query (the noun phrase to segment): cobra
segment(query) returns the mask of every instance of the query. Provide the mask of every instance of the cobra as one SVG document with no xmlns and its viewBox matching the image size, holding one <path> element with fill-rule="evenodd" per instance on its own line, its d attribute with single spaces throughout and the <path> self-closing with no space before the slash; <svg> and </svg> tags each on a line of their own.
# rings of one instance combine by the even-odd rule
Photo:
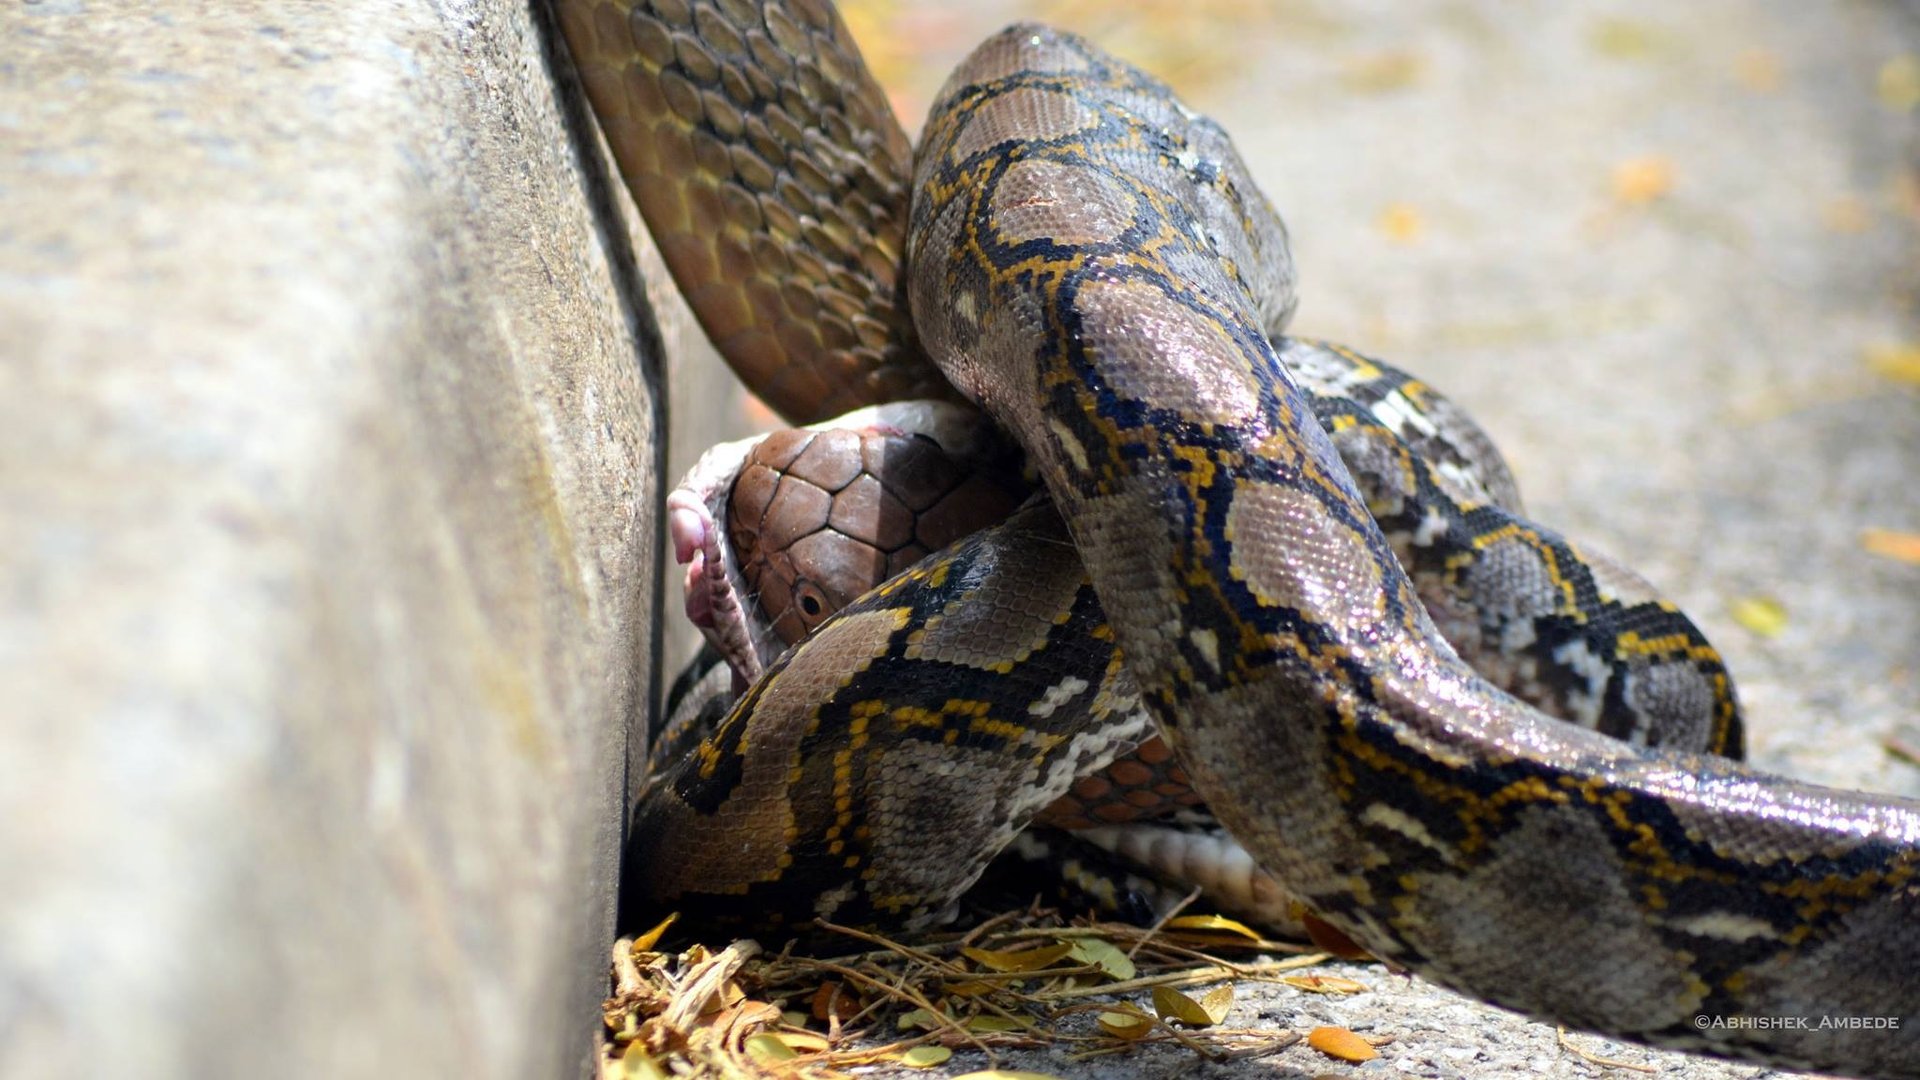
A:
<svg viewBox="0 0 1920 1080">
<path fill-rule="evenodd" d="M 1859 1075 L 1920 1076 L 1920 1027 L 1817 1029 L 1789 1021 L 1813 1015 L 1910 1017 L 1920 999 L 1920 807 L 1906 801 L 1808 787 L 1709 756 L 1639 748 L 1551 719 L 1490 685 L 1446 647 L 1275 346 L 1293 303 L 1285 235 L 1220 131 L 1177 104 L 1165 87 L 1075 38 L 1024 25 L 988 40 L 949 80 L 916 154 L 909 215 L 897 193 L 907 152 L 832 13 L 816 6 L 578 3 L 561 9 L 597 111 L 669 264 L 717 342 L 799 399 L 834 397 L 799 383 L 866 389 L 937 390 L 900 319 L 902 291 L 924 356 L 1022 446 L 1057 507 L 1061 530 L 1031 512 L 997 532 L 1040 553 L 1076 548 L 1111 630 L 1110 680 L 1077 693 L 1098 713 L 1114 680 L 1127 680 L 1208 804 L 1263 868 L 1369 950 L 1454 988 L 1534 1015 L 1658 1045 Z M 1086 742 L 976 708 L 901 704 L 876 680 L 931 639 L 961 650 L 987 614 L 902 601 L 937 575 L 1009 573 L 1056 614 L 1060 589 L 1046 563 L 989 538 L 964 558 L 909 571 L 830 621 L 759 679 L 637 830 L 663 863 L 702 836 L 737 894 L 791 877 L 800 847 L 840 860 L 850 876 L 821 899 L 911 912 L 925 861 L 882 865 L 973 821 L 998 828 L 1027 796 L 983 775 L 990 796 L 966 808 L 854 802 L 865 790 L 912 792 L 911 779 L 978 765 L 960 751 L 985 753 L 1032 786 L 1099 756 Z M 985 671 L 1010 647 L 1045 665 L 1092 613 L 1073 608 L 1039 635 L 978 645 Z M 1045 713 L 1053 681 L 1030 685 L 1029 710 Z M 1701 1017 L 1782 1019 L 1781 1024 L 1697 1025 Z"/>
</svg>

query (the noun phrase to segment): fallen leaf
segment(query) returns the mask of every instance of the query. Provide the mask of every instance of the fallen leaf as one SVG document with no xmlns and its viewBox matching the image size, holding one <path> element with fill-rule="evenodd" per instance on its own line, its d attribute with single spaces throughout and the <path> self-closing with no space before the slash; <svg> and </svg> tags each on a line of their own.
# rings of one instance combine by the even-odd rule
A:
<svg viewBox="0 0 1920 1080">
<path fill-rule="evenodd" d="M 1673 187 L 1675 173 L 1672 163 L 1663 156 L 1653 155 L 1623 161 L 1616 167 L 1613 174 L 1613 190 L 1616 200 L 1629 205 L 1646 205 L 1667 195 Z"/>
<path fill-rule="evenodd" d="M 1308 1036 L 1308 1043 L 1315 1049 L 1334 1058 L 1351 1062 L 1361 1062 L 1371 1060 L 1379 1056 L 1378 1050 L 1360 1036 L 1345 1028 L 1328 1026 L 1321 1026 L 1313 1029 Z"/>
<path fill-rule="evenodd" d="M 1870 553 L 1909 563 L 1920 564 L 1920 534 L 1871 527 L 1862 530 L 1860 541 L 1862 549 Z"/>
<path fill-rule="evenodd" d="M 757 1063 L 763 1065 L 770 1065 L 776 1062 L 791 1060 L 798 1056 L 797 1052 L 771 1033 L 758 1033 L 747 1038 L 743 1045 L 747 1055 Z"/>
<path fill-rule="evenodd" d="M 639 953 L 652 951 L 654 946 L 679 917 L 679 913 L 675 912 L 668 915 L 655 926 L 635 939 L 631 947 L 632 952 Z"/>
<path fill-rule="evenodd" d="M 1261 935 L 1241 922 L 1218 915 L 1192 915 L 1176 917 L 1165 924 L 1167 929 L 1210 931 L 1233 933 L 1257 942 L 1263 940 Z"/>
<path fill-rule="evenodd" d="M 1781 65 L 1777 55 L 1765 49 L 1750 49 L 1740 54 L 1735 63 L 1736 78 L 1746 89 L 1756 92 L 1771 92 L 1778 89 L 1781 82 Z"/>
<path fill-rule="evenodd" d="M 1155 1011 L 1163 1020 L 1180 1022 L 1193 1027 L 1208 1027 L 1220 1022 L 1231 1002 L 1232 993 L 1229 987 L 1218 988 L 1227 991 L 1223 999 L 1217 991 L 1209 994 L 1204 1001 L 1196 999 L 1178 990 L 1165 986 L 1155 986 L 1152 991 L 1152 999 Z"/>
<path fill-rule="evenodd" d="M 1833 232 L 1852 234 L 1863 232 L 1871 225 L 1871 216 L 1865 203 L 1857 197 L 1843 196 L 1830 201 L 1822 210 L 1821 216 L 1824 226 Z"/>
<path fill-rule="evenodd" d="M 1748 630 L 1763 638 L 1774 638 L 1784 631 L 1789 621 L 1788 613 L 1778 601 L 1769 597 L 1738 597 L 1729 604 L 1729 612 L 1735 621 Z"/>
<path fill-rule="evenodd" d="M 1299 917 L 1310 941 L 1316 948 L 1342 959 L 1369 959 L 1371 954 L 1342 931 L 1310 912 L 1302 911 Z"/>
<path fill-rule="evenodd" d="M 797 1052 L 814 1053 L 827 1051 L 831 1045 L 826 1037 L 812 1031 L 780 1031 L 770 1033 L 790 1049 Z"/>
<path fill-rule="evenodd" d="M 1920 345 L 1904 344 L 1893 346 L 1873 346 L 1866 349 L 1866 360 L 1869 368 L 1877 374 L 1893 380 L 1920 384 Z"/>
<path fill-rule="evenodd" d="M 1126 953 L 1110 942 L 1096 938 L 1079 938 L 1074 940 L 1071 951 L 1072 957 L 1083 964 L 1097 967 L 1105 974 L 1118 982 L 1134 978 L 1137 973 L 1136 967 Z"/>
<path fill-rule="evenodd" d="M 1396 202 L 1388 205 L 1377 218 L 1375 224 L 1389 239 L 1397 243 L 1410 244 L 1417 241 L 1424 230 L 1424 221 L 1417 209 L 1408 204 Z"/>
<path fill-rule="evenodd" d="M 667 1080 L 667 1074 L 641 1043 L 637 1042 L 629 1044 L 621 1054 L 619 1075 L 622 1080 Z"/>
<path fill-rule="evenodd" d="M 1665 46 L 1667 35 L 1648 24 L 1625 19 L 1609 18 L 1597 22 L 1589 33 L 1589 42 L 1596 51 L 1616 59 L 1643 59 L 1656 53 Z"/>
<path fill-rule="evenodd" d="M 1363 992 L 1369 989 L 1365 984 L 1349 979 L 1334 976 L 1316 975 L 1285 976 L 1278 981 L 1309 992 L 1328 994 L 1350 994 Z"/>
<path fill-rule="evenodd" d="M 963 955 L 991 970 L 1004 973 L 1036 971 L 1050 966 L 1071 953 L 1073 948 L 1072 944 L 1058 943 L 1054 945 L 1018 951 L 1006 951 L 990 950 L 968 947 L 961 950 Z"/>
<path fill-rule="evenodd" d="M 990 1069 L 965 1074 L 952 1078 L 952 1080 L 1060 1080 L 1051 1074 L 1027 1071 Z"/>
<path fill-rule="evenodd" d="M 896 1022 L 897 1029 L 904 1031 L 919 1028 L 927 1030 L 938 1030 L 950 1026 L 950 1021 L 923 1008 L 916 1008 L 900 1016 Z"/>
<path fill-rule="evenodd" d="M 1361 93 L 1382 93 L 1405 88 L 1418 80 L 1425 66 L 1423 57 L 1405 49 L 1352 58 L 1343 66 L 1342 83 L 1350 90 Z"/>
<path fill-rule="evenodd" d="M 1102 1011 L 1096 1018 L 1099 1027 L 1108 1034 L 1126 1040 L 1136 1040 L 1143 1037 L 1153 1029 L 1155 1023 L 1153 1018 L 1135 1010 L 1128 1009 L 1123 1011 Z"/>
<path fill-rule="evenodd" d="M 1026 1027 L 1019 1022 L 1004 1016 L 982 1014 L 969 1018 L 963 1026 L 969 1031 L 976 1033 L 999 1033 L 1022 1030 Z"/>
<path fill-rule="evenodd" d="M 901 1054 L 895 1059 L 901 1064 L 911 1068 L 922 1069 L 931 1068 L 944 1063 L 953 1056 L 950 1048 L 937 1045 L 924 1045 L 909 1049 Z"/>
<path fill-rule="evenodd" d="M 1887 61 L 1879 70 L 1876 82 L 1877 95 L 1884 106 L 1896 112 L 1911 112 L 1920 102 L 1920 59 L 1911 54 L 1903 54 Z"/>
<path fill-rule="evenodd" d="M 851 989 L 836 981 L 829 981 L 821 985 L 815 992 L 810 1003 L 810 1011 L 813 1018 L 824 1022 L 835 1017 L 844 1020 L 858 1013 L 862 1006 L 858 997 Z"/>
</svg>

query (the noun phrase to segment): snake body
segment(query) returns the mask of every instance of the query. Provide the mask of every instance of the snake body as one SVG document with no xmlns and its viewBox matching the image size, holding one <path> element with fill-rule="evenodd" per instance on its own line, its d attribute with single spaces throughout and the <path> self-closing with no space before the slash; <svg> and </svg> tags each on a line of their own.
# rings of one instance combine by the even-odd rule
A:
<svg viewBox="0 0 1920 1080">
<path fill-rule="evenodd" d="M 1495 1004 L 1647 1043 L 1861 1075 L 1920 1077 L 1920 805 L 1805 786 L 1710 756 L 1640 748 L 1550 718 L 1490 685 L 1448 648 L 1274 344 L 1294 306 L 1285 232 L 1218 129 L 1178 104 L 1166 87 L 1072 36 L 1020 25 L 989 40 L 950 78 L 918 151 L 905 253 L 908 306 L 926 357 L 1022 445 L 1058 511 L 1037 507 L 848 607 L 775 665 L 637 817 L 632 875 L 673 875 L 702 862 L 722 893 L 798 875 L 795 851 L 818 849 L 842 860 L 840 881 L 816 883 L 822 904 L 899 915 L 967 868 L 941 843 L 972 826 L 998 830 L 1108 752 L 1113 740 L 1069 734 L 1056 718 L 1113 707 L 1115 683 L 1127 681 L 1211 808 L 1254 857 L 1319 914 L 1375 953 Z M 691 160 L 733 169 L 718 190 L 755 193 L 755 174 L 702 148 L 737 126 L 757 148 L 751 110 L 805 82 L 727 76 L 762 69 L 761 39 L 783 46 L 845 37 L 829 10 L 581 3 L 568 32 L 629 180 L 645 149 L 621 152 L 621 125 L 676 131 Z M 891 668 L 938 655 L 997 684 L 906 701 L 885 677 Z M 1098 686 L 1051 664 L 1104 627 L 1111 639 Z M 928 776 L 972 774 L 982 795 L 964 806 L 925 803 Z M 1069 536 L 1106 618 L 1070 601 Z M 1027 715 L 1010 723 L 971 703 L 1004 695 L 1016 677 Z M 936 608 L 908 589 L 945 573 L 966 585 Z M 686 58 L 715 62 L 710 87 L 688 82 Z M 1822 1017 L 1883 1020 L 1828 1027 Z M 666 107 L 639 120 L 647 97 Z"/>
</svg>

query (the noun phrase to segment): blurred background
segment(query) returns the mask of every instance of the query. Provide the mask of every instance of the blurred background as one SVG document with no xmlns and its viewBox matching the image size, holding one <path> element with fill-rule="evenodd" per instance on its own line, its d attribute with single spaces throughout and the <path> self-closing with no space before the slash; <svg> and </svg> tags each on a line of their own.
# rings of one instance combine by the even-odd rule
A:
<svg viewBox="0 0 1920 1080">
<path fill-rule="evenodd" d="M 917 129 L 947 72 L 987 33 L 1022 18 L 1071 28 L 1169 81 L 1190 105 L 1222 122 L 1291 229 L 1302 288 L 1295 332 L 1339 341 L 1414 371 L 1467 406 L 1500 442 L 1535 518 L 1634 565 L 1686 608 L 1727 656 L 1748 708 L 1752 754 L 1764 766 L 1832 784 L 1920 796 L 1920 321 L 1920 171 L 1920 15 L 1911 7 L 1869 3 L 1557 3 L 1169 0 L 1123 5 L 1071 0 L 947 4 L 871 0 L 840 5 L 910 131 Z M 774 423 L 708 354 L 674 348 L 670 476 L 678 476 L 705 445 Z M 666 299 L 665 320 L 683 346 L 705 345 Z M 676 624 L 667 651 L 670 674 L 691 647 L 692 635 Z"/>
</svg>

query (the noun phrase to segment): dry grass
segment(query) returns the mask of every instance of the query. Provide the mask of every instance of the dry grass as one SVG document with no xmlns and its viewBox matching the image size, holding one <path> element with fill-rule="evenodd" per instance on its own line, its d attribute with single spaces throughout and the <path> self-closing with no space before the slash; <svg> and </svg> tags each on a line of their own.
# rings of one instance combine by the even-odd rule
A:
<svg viewBox="0 0 1920 1080">
<path fill-rule="evenodd" d="M 818 928 L 854 952 L 829 958 L 765 951 L 750 939 L 717 948 L 695 943 L 671 954 L 656 946 L 672 920 L 646 935 L 616 943 L 613 960 L 615 991 L 603 1006 L 607 1035 L 602 1075 L 610 1080 L 684 1076 L 814 1078 L 842 1077 L 854 1066 L 885 1062 L 930 1069 L 963 1048 L 982 1051 L 991 1070 L 1001 1049 L 1060 1046 L 1076 1058 L 1127 1052 L 1147 1044 L 1174 1043 L 1211 1061 L 1258 1056 L 1289 1047 L 1301 1037 L 1292 1031 L 1222 1027 L 1236 981 L 1277 981 L 1327 958 L 1291 943 L 1266 940 L 1242 924 L 1211 916 L 1175 917 L 1151 928 L 1105 923 L 1065 923 L 1052 911 L 1032 910 L 1000 914 L 963 933 L 929 933 L 898 938 L 822 923 Z M 1196 999 L 1178 988 L 1211 985 L 1215 988 Z"/>
</svg>

